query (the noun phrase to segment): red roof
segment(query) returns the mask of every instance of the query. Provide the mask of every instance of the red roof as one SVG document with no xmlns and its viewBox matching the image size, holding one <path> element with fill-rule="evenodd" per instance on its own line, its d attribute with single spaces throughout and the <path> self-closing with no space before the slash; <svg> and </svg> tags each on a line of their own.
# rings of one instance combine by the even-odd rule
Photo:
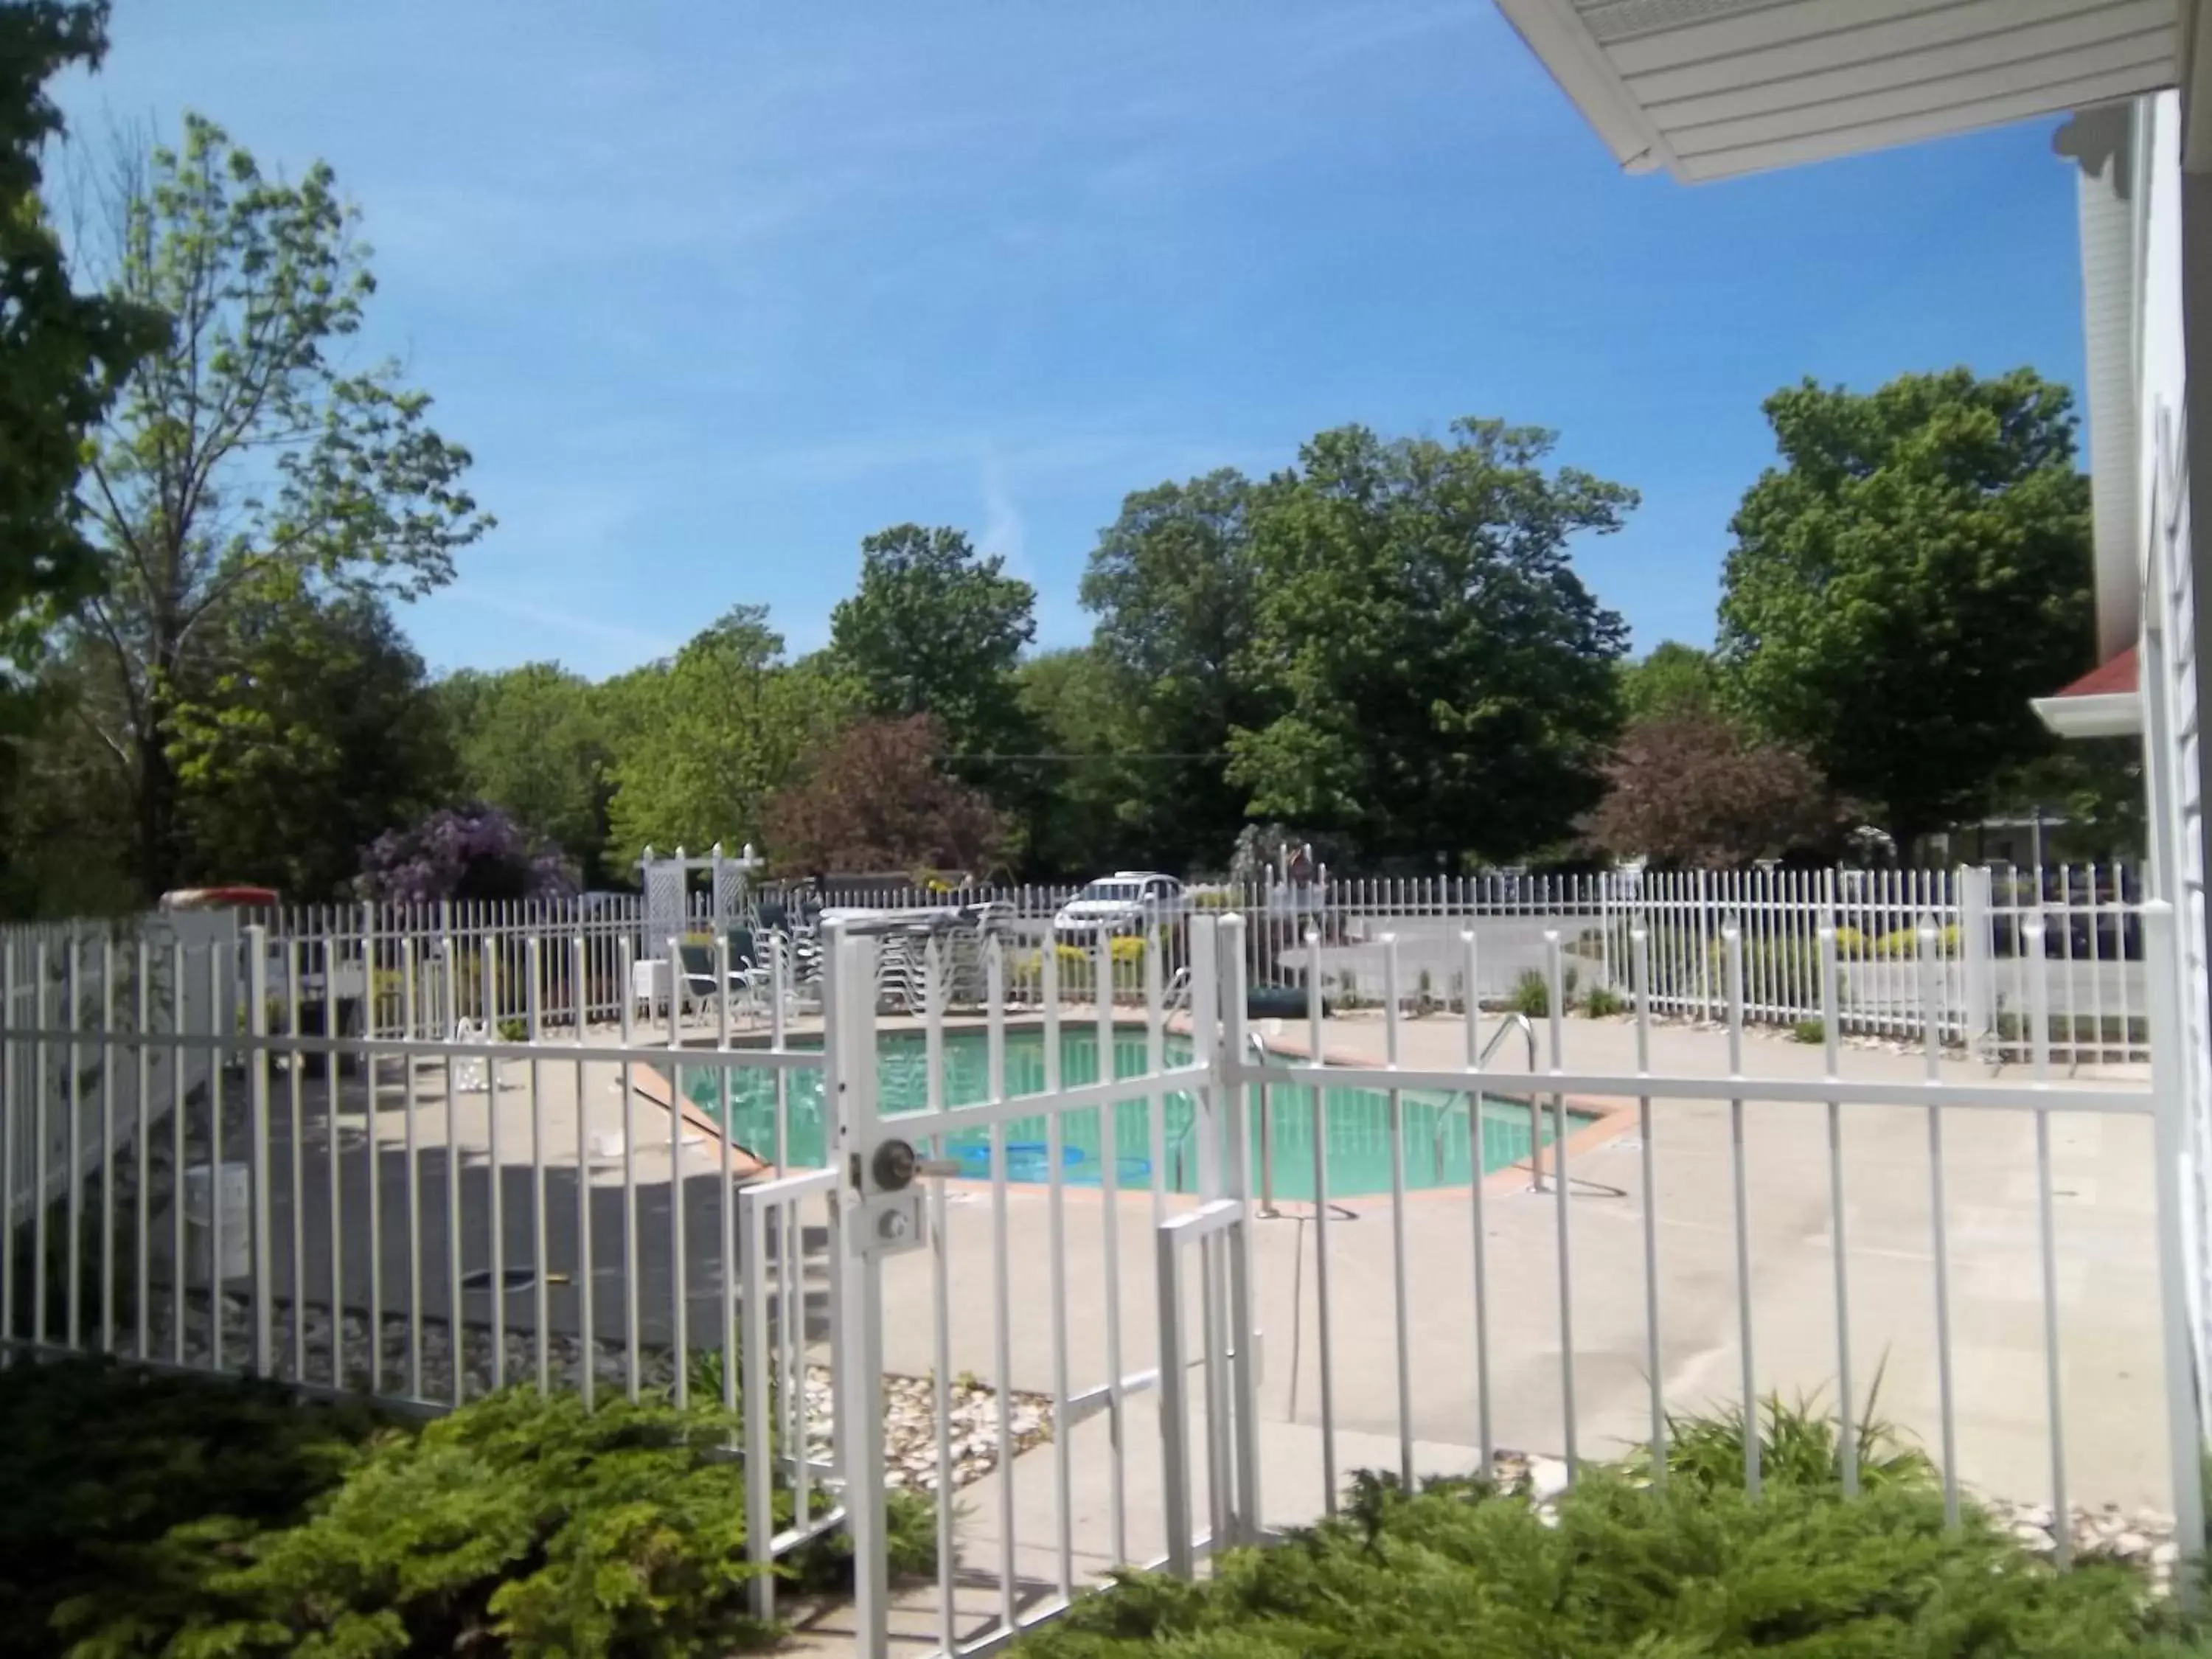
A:
<svg viewBox="0 0 2212 1659">
<path fill-rule="evenodd" d="M 2139 688 L 2137 648 L 2132 646 L 2054 694 L 2059 697 L 2070 697 L 2133 693 Z"/>
</svg>

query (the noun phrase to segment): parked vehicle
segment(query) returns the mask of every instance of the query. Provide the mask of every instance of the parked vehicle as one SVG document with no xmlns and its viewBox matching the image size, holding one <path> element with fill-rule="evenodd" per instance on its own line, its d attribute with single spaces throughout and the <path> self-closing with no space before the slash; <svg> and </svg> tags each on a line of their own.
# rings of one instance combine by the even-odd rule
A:
<svg viewBox="0 0 2212 1659">
<path fill-rule="evenodd" d="M 1141 933 L 1154 922 L 1179 915 L 1184 907 L 1184 885 L 1174 878 L 1152 872 L 1121 872 L 1091 881 L 1055 914 L 1053 925 L 1056 937 L 1077 940 L 1107 935 Z"/>
</svg>

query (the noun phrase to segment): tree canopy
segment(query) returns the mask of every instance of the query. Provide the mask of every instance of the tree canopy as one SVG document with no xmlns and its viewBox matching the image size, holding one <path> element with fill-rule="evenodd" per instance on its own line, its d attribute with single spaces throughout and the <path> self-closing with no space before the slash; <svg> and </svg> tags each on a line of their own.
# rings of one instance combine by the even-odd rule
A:
<svg viewBox="0 0 2212 1659">
<path fill-rule="evenodd" d="M 856 684 L 869 713 L 890 719 L 928 714 L 939 722 L 946 742 L 961 756 L 1020 753 L 1026 726 L 1012 675 L 1034 633 L 1034 591 L 1028 583 L 1005 574 L 1003 557 L 978 554 L 963 532 L 905 524 L 866 537 L 858 587 L 831 611 L 830 652 Z"/>
<path fill-rule="evenodd" d="M 784 659 L 782 638 L 769 626 L 765 608 L 738 605 L 684 646 L 670 663 L 620 682 L 615 719 L 620 737 L 613 765 L 607 865 L 626 874 L 644 847 L 704 848 L 720 841 L 731 848 L 764 840 L 763 810 L 769 796 L 799 775 L 804 765 L 859 708 L 859 693 L 837 664 L 811 659 L 794 665 Z"/>
<path fill-rule="evenodd" d="M 619 693 L 601 694 L 589 681 L 552 663 L 538 661 L 495 673 L 465 670 L 448 676 L 436 688 L 439 720 L 449 732 L 458 767 L 472 797 L 502 810 L 558 845 L 593 886 L 615 872 L 604 870 L 616 756 L 609 706 Z"/>
<path fill-rule="evenodd" d="M 1808 382 L 1778 392 L 1765 405 L 1782 458 L 1749 489 L 1732 522 L 1719 619 L 1719 655 L 1733 700 L 1767 732 L 1802 746 L 1838 788 L 1875 806 L 1898 843 L 1984 810 L 1998 778 L 2052 748 L 2028 704 L 2079 673 L 2093 647 L 2088 480 L 2077 470 L 2071 394 L 2026 368 L 1984 380 L 1963 369 L 1901 377 L 1867 395 Z"/>
<path fill-rule="evenodd" d="M 1624 714 L 1632 720 L 1661 714 L 1702 711 L 1713 708 L 1720 698 L 1720 673 L 1711 653 L 1676 641 L 1667 640 L 1638 661 L 1623 665 L 1620 676 Z"/>
<path fill-rule="evenodd" d="M 896 719 L 864 719 L 847 727 L 809 763 L 803 775 L 780 788 L 766 805 L 767 840 L 777 866 L 790 874 L 866 873 L 947 870 L 988 879 L 1000 875 L 1011 836 L 1007 823 L 983 793 L 948 776 L 941 761 L 942 731 L 933 716 L 920 714 Z"/>
<path fill-rule="evenodd" d="M 1553 434 L 1491 420 L 1455 422 L 1452 440 L 1382 440 L 1360 426 L 1322 434 L 1302 448 L 1299 466 L 1268 482 L 1251 514 L 1259 595 L 1252 638 L 1239 657 L 1260 696 L 1280 712 L 1231 734 L 1230 779 L 1249 791 L 1246 812 L 1352 834 L 1369 854 L 1516 856 L 1562 838 L 1598 795 L 1596 766 L 1619 725 L 1614 663 L 1626 644 L 1626 624 L 1598 603 L 1571 568 L 1567 541 L 1576 532 L 1617 530 L 1637 501 L 1635 491 L 1572 468 L 1544 469 Z"/>
<path fill-rule="evenodd" d="M 61 113 L 45 91 L 46 82 L 66 66 L 97 67 L 106 50 L 106 5 L 21 0 L 0 8 L 0 739 L 26 731 L 57 625 L 100 587 L 100 553 L 85 534 L 76 489 L 85 439 L 107 411 L 125 376 L 165 334 L 160 313 L 113 295 L 77 292 L 41 198 L 44 150 L 64 131 Z"/>
<path fill-rule="evenodd" d="M 295 184 L 265 177 L 251 155 L 207 119 L 187 116 L 181 145 L 118 156 L 106 206 L 110 289 L 117 300 L 168 316 L 171 337 L 137 368 L 94 443 L 85 472 L 91 522 L 107 576 L 67 636 L 95 690 L 82 710 L 122 772 L 131 800 L 136 871 L 149 897 L 173 884 L 184 866 L 178 738 L 198 718 L 182 702 L 206 672 L 195 659 L 219 647 L 231 610 L 275 592 L 309 599 L 416 595 L 451 580 L 454 556 L 489 524 L 462 486 L 470 456 L 428 426 L 428 397 L 404 385 L 394 364 L 350 367 L 345 359 L 374 289 L 367 251 L 355 238 L 357 212 L 340 198 L 331 169 L 318 162 Z"/>
<path fill-rule="evenodd" d="M 1607 793 L 1591 818 L 1589 839 L 1616 859 L 1645 859 L 1658 867 L 1730 868 L 1793 854 L 1832 854 L 1847 823 L 1847 814 L 1814 765 L 1790 746 L 1763 738 L 1708 706 L 1675 705 L 1632 722 L 1604 769 Z"/>
<path fill-rule="evenodd" d="M 1176 862 L 1218 860 L 1245 821 L 1248 793 L 1229 776 L 1226 765 L 1232 732 L 1264 726 L 1275 702 L 1255 680 L 1247 658 L 1255 635 L 1261 580 L 1253 541 L 1254 487 L 1243 475 L 1226 468 L 1180 484 L 1166 483 L 1127 495 L 1115 522 L 1102 532 L 1079 590 L 1084 605 L 1097 615 L 1092 679 L 1120 712 L 1115 727 L 1094 731 L 1094 741 L 1113 729 L 1131 761 L 1121 826 L 1148 848 L 1150 859 Z"/>
</svg>

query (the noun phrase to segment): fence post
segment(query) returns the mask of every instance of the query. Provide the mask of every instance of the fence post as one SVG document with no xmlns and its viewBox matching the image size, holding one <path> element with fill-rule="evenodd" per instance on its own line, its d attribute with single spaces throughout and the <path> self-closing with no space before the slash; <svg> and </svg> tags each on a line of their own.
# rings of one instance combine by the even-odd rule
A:
<svg viewBox="0 0 2212 1659">
<path fill-rule="evenodd" d="M 2197 1395 L 2206 1332 L 2197 1324 L 2190 1293 L 2190 1230 L 2187 1208 L 2197 1175 L 2190 1153 L 2190 1107 L 2181 1006 L 2185 958 L 2179 947 L 2173 908 L 2165 900 L 2153 900 L 2142 907 L 2151 1045 L 2156 1218 L 2168 1440 L 2176 1539 L 2183 1553 L 2172 1580 L 2185 1607 L 2193 1606 L 2201 1595 L 2195 1565 L 2205 1545 L 2202 1459 L 2203 1440 Z"/>
<path fill-rule="evenodd" d="M 1994 946 L 1990 873 L 1987 866 L 1961 866 L 1956 872 L 1956 905 L 1962 992 L 1960 1041 L 1970 1054 L 1989 1053 L 1988 1037 L 1994 1032 Z"/>
<path fill-rule="evenodd" d="M 274 1248 L 270 1194 L 269 1065 L 267 1006 L 268 933 L 264 927 L 257 924 L 246 928 L 247 1028 L 250 1046 L 249 1093 L 252 1215 L 252 1352 L 253 1373 L 264 1378 L 272 1376 L 272 1261 Z M 215 1285 L 211 1316 L 219 1322 L 224 1312 L 216 1264 L 211 1255 L 211 1280 Z M 211 1205 L 221 1204 L 219 1164 L 211 1177 Z M 291 1063 L 299 1065 L 296 1050 Z"/>
<path fill-rule="evenodd" d="M 884 1525 L 884 1425 L 877 1406 L 882 1384 L 882 1271 L 879 1258 L 865 1245 L 866 1188 L 860 1170 L 874 1080 L 873 980 L 868 941 L 834 922 L 823 929 L 824 1109 L 839 1181 L 831 1196 L 841 1289 L 833 1366 L 836 1456 L 846 1493 L 847 1525 L 854 1563 L 855 1651 L 881 1656 L 889 1650 L 889 1578 Z"/>
</svg>

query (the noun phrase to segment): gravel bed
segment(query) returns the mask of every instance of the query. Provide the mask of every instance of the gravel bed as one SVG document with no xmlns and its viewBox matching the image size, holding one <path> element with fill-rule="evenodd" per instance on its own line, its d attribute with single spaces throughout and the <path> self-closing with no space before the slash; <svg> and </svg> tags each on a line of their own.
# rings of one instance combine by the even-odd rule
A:
<svg viewBox="0 0 2212 1659">
<path fill-rule="evenodd" d="M 939 1480 L 935 1384 L 927 1377 L 886 1376 L 883 1401 L 887 1475 L 891 1485 L 934 1492 Z M 963 1487 L 991 1473 L 1000 1460 L 1001 1413 L 996 1389 L 964 1375 L 946 1383 L 951 1486 Z M 450 1332 L 442 1320 L 424 1320 L 421 1334 L 421 1400 L 442 1406 L 453 1401 L 454 1376 Z M 809 1450 L 819 1462 L 831 1452 L 836 1411 L 829 1368 L 811 1364 L 805 1369 L 804 1414 Z M 1013 1393 L 1006 1430 L 1015 1455 L 1050 1438 L 1050 1401 L 1046 1396 Z M 383 1322 L 380 1368 L 385 1392 L 404 1395 L 410 1383 L 410 1324 L 404 1316 L 386 1315 Z M 489 1329 L 466 1325 L 462 1335 L 464 1399 L 475 1399 L 492 1391 L 493 1343 Z M 349 1310 L 343 1323 L 343 1388 L 366 1390 L 370 1385 L 369 1323 L 364 1315 Z M 243 1370 L 251 1355 L 251 1304 L 244 1297 L 224 1297 L 222 1362 L 227 1369 Z M 307 1362 L 305 1382 L 331 1387 L 329 1311 L 313 1305 L 304 1311 Z M 573 1334 L 554 1334 L 547 1343 L 548 1370 L 553 1387 L 575 1389 L 582 1384 L 585 1344 Z M 628 1371 L 624 1348 L 603 1339 L 590 1345 L 593 1382 L 602 1393 L 626 1388 Z M 206 1303 L 202 1297 L 186 1308 L 185 1362 L 206 1368 L 213 1358 Z M 535 1334 L 509 1332 L 503 1381 L 510 1384 L 534 1381 L 538 1372 Z M 672 1350 L 648 1347 L 639 1352 L 640 1387 L 644 1391 L 668 1391 L 674 1384 L 676 1367 Z M 293 1378 L 293 1327 L 289 1309 L 278 1308 L 272 1321 L 272 1363 L 278 1376 Z M 172 1311 L 164 1305 L 149 1321 L 153 1355 L 166 1360 L 174 1352 Z"/>
</svg>

